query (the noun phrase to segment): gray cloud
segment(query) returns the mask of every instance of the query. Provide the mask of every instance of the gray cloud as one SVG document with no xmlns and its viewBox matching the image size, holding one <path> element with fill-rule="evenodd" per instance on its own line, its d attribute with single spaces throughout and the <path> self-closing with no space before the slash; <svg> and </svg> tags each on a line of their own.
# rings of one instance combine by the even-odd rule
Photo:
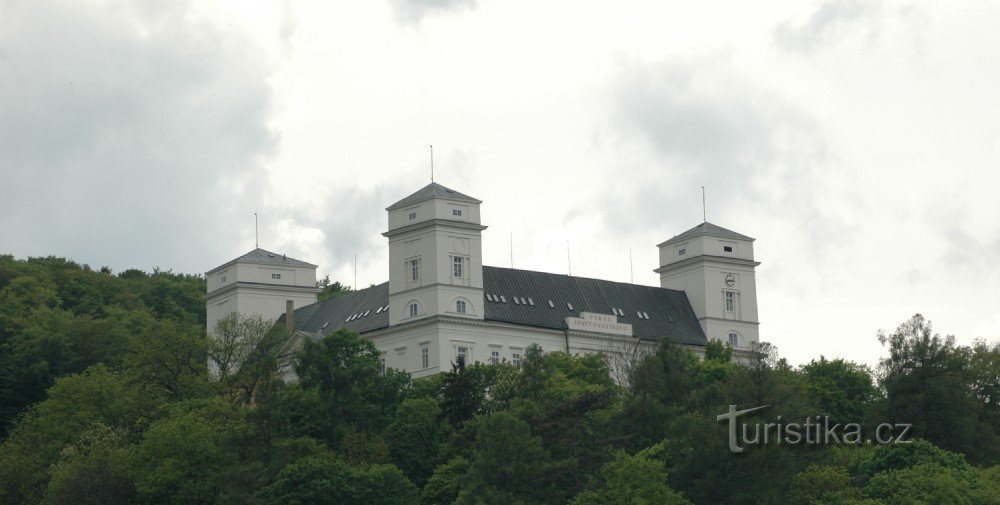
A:
<svg viewBox="0 0 1000 505">
<path fill-rule="evenodd" d="M 950 276 L 961 274 L 979 278 L 993 286 L 1000 278 L 1000 274 L 995 267 L 1000 261 L 1000 226 L 995 225 L 992 229 L 974 227 L 970 218 L 969 203 L 959 194 L 949 194 L 941 192 L 928 198 L 928 205 L 922 210 L 923 221 L 929 224 L 928 235 L 922 240 L 930 244 L 937 242 L 944 245 L 943 251 L 937 259 L 938 265 L 933 269 L 924 269 L 933 272 L 948 272 Z"/>
<path fill-rule="evenodd" d="M 610 235 L 653 244 L 701 222 L 701 184 L 707 187 L 708 221 L 766 240 L 768 244 L 785 243 L 790 247 L 782 254 L 810 258 L 811 268 L 802 270 L 796 262 L 772 261 L 768 269 L 773 282 L 790 286 L 808 285 L 822 270 L 836 271 L 846 259 L 834 248 L 824 247 L 833 237 L 841 247 L 851 247 L 859 228 L 841 213 L 844 208 L 864 206 L 864 201 L 844 181 L 850 180 L 828 146 L 822 127 L 804 110 L 759 87 L 733 69 L 725 55 L 687 60 L 670 60 L 654 63 L 623 64 L 609 101 L 614 104 L 609 129 L 615 133 L 601 136 L 614 138 L 622 158 L 614 176 L 615 184 L 599 202 L 584 202 L 577 211 L 591 214 Z"/>
<path fill-rule="evenodd" d="M 695 217 L 700 217 L 701 198 L 699 185 L 707 184 L 711 215 L 717 216 L 729 213 L 749 200 L 761 201 L 774 196 L 795 200 L 801 200 L 800 186 L 806 185 L 825 163 L 828 155 L 819 129 L 808 115 L 753 85 L 729 69 L 725 57 L 710 57 L 694 61 L 668 61 L 652 64 L 628 64 L 623 66 L 612 92 L 612 125 L 619 141 L 631 146 L 637 140 L 652 151 L 655 166 L 627 166 L 619 182 L 625 194 L 637 195 L 632 202 L 641 208 L 613 207 L 638 216 L 655 216 L 660 223 L 675 226 L 682 223 L 690 225 Z M 693 212 L 677 215 L 678 202 Z M 650 224 L 626 219 L 639 229 Z M 681 223 L 663 223 L 664 219 L 677 219 Z"/>
<path fill-rule="evenodd" d="M 877 40 L 880 32 L 880 20 L 884 11 L 881 1 L 849 0 L 827 0 L 801 24 L 794 25 L 789 21 L 782 22 L 774 29 L 774 40 L 782 47 L 797 52 L 808 53 L 843 36 L 859 34 L 872 45 Z"/>
<path fill-rule="evenodd" d="M 196 18 L 185 2 L 144 2 L 112 5 L 36 1 L 0 3 L 0 44 L 4 49 L 0 67 L 0 224 L 4 251 L 20 256 L 54 254 L 112 268 L 166 266 L 189 272 L 201 272 L 214 252 L 225 250 L 243 234 L 233 226 L 233 209 L 262 192 L 254 185 L 263 161 L 275 151 L 279 136 L 268 128 L 272 104 L 268 65 L 249 40 Z"/>
<path fill-rule="evenodd" d="M 477 6 L 477 0 L 389 0 L 396 17 L 400 22 L 418 24 L 424 17 L 443 13 L 467 10 L 474 10 Z"/>
</svg>

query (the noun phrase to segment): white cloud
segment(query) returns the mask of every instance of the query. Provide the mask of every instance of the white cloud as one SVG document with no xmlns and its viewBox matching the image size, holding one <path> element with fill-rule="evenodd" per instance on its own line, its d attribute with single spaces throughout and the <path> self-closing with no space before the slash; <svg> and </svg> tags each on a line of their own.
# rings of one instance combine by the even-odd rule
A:
<svg viewBox="0 0 1000 505">
<path fill-rule="evenodd" d="M 72 241 L 75 259 L 119 268 L 163 266 L 189 272 L 204 269 L 190 251 L 210 249 L 238 235 L 232 224 L 233 203 L 257 195 L 261 188 L 244 183 L 259 176 L 262 162 L 274 153 L 279 137 L 268 125 L 272 99 L 267 79 L 273 65 L 244 33 L 196 16 L 185 2 L 145 2 L 125 4 L 40 2 L 3 3 L 0 9 L 0 44 L 6 49 L 0 68 L 0 154 L 4 182 L 0 189 L 0 226 L 10 251 L 18 255 L 61 254 L 59 245 Z"/>
<path fill-rule="evenodd" d="M 777 25 L 774 32 L 775 41 L 784 48 L 803 53 L 809 53 L 840 38 L 857 35 L 866 41 L 869 45 L 877 41 L 879 34 L 880 18 L 883 13 L 883 1 L 852 0 L 827 0 L 805 20 L 797 25 L 788 20 Z"/>
<path fill-rule="evenodd" d="M 398 20 L 405 23 L 418 23 L 428 16 L 457 11 L 472 10 L 477 7 L 477 0 L 389 0 L 392 7 Z"/>
</svg>

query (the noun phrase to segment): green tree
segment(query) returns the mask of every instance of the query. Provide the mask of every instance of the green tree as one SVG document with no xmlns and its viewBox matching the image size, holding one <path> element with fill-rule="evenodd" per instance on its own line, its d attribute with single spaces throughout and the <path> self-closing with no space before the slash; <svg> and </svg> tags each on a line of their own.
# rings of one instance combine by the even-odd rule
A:
<svg viewBox="0 0 1000 505">
<path fill-rule="evenodd" d="M 563 462 L 564 473 L 552 475 L 564 492 L 574 495 L 586 486 L 591 476 L 597 472 L 608 456 L 606 448 L 615 439 L 611 429 L 614 403 L 619 396 L 619 389 L 611 379 L 607 362 L 598 354 L 574 356 L 561 352 L 543 354 L 538 346 L 531 346 L 526 353 L 520 377 L 521 384 L 510 410 L 533 427 L 534 433 L 541 437 L 545 449 L 550 452 L 552 458 Z"/>
<path fill-rule="evenodd" d="M 994 461 L 1000 452 L 1000 448 L 981 443 L 995 440 L 997 427 L 983 423 L 983 405 L 974 397 L 974 375 L 970 369 L 970 349 L 956 346 L 954 336 L 943 337 L 933 332 L 932 324 L 918 313 L 889 335 L 880 334 L 879 339 L 889 349 L 889 356 L 880 361 L 881 385 L 886 394 L 884 421 L 896 423 L 911 423 L 913 427 L 911 436 L 926 438 L 945 449 L 961 452 L 978 462 Z"/>
<path fill-rule="evenodd" d="M 49 469 L 57 462 L 64 447 L 79 441 L 82 435 L 98 425 L 104 426 L 130 441 L 138 438 L 154 418 L 164 401 L 159 392 L 135 383 L 123 374 L 114 372 L 99 364 L 80 374 L 59 378 L 48 392 L 48 398 L 37 405 L 20 419 L 16 427 L 0 447 L 0 504 L 38 503 L 50 477 Z"/>
<path fill-rule="evenodd" d="M 173 404 L 169 415 L 155 422 L 145 431 L 134 452 L 132 460 L 137 490 L 144 501 L 177 504 L 212 503 L 233 481 L 232 476 L 239 471 L 240 459 L 235 449 L 239 444 L 240 436 L 247 428 L 240 412 L 218 400 L 184 402 Z"/>
<path fill-rule="evenodd" d="M 814 404 L 821 410 L 815 413 L 829 416 L 834 423 L 864 422 L 869 407 L 876 398 L 878 393 L 874 384 L 871 373 L 866 366 L 840 359 L 828 360 L 822 355 L 819 360 L 813 360 L 801 368 L 805 381 L 806 393 Z"/>
<path fill-rule="evenodd" d="M 861 494 L 859 490 L 851 486 L 851 477 L 845 469 L 833 466 L 810 465 L 808 468 L 794 477 L 789 495 L 789 505 L 811 505 L 819 503 L 839 503 L 847 501 L 861 499 Z"/>
<path fill-rule="evenodd" d="M 59 461 L 51 468 L 51 478 L 45 491 L 43 503 L 55 505 L 101 505 L 111 503 L 130 503 L 136 501 L 136 492 L 128 462 L 128 453 L 124 436 L 98 423 L 90 430 L 84 433 L 78 442 L 63 449 Z"/>
<path fill-rule="evenodd" d="M 456 504 L 491 503 L 512 503 L 533 504 L 557 503 L 566 500 L 566 492 L 554 483 L 553 476 L 564 470 L 565 463 L 552 461 L 548 452 L 544 449 L 540 438 L 532 435 L 529 425 L 511 414 L 504 412 L 498 412 L 477 422 L 474 450 Z"/>
<path fill-rule="evenodd" d="M 423 504 L 430 505 L 451 505 L 457 498 L 462 489 L 470 465 L 469 460 L 462 456 L 456 456 L 444 464 L 438 466 L 423 488 L 421 496 Z"/>
<path fill-rule="evenodd" d="M 469 372 L 463 357 L 459 356 L 453 364 L 451 372 L 446 372 L 442 380 L 442 396 L 440 417 L 453 427 L 460 428 L 466 421 L 470 420 L 479 409 L 484 401 L 485 393 L 475 375 Z"/>
<path fill-rule="evenodd" d="M 206 368 L 206 343 L 200 328 L 194 325 L 167 320 L 154 322 L 149 330 L 135 333 L 131 336 L 123 367 L 129 375 L 139 382 L 160 390 L 169 400 L 178 400 L 206 396 L 208 392 L 209 386 Z"/>
<path fill-rule="evenodd" d="M 328 274 L 324 278 L 316 282 L 316 286 L 319 290 L 317 296 L 317 300 L 321 302 L 328 299 L 337 297 L 352 291 L 351 287 L 344 286 L 339 282 L 331 282 Z"/>
<path fill-rule="evenodd" d="M 307 434 L 327 440 L 331 447 L 337 447 L 345 435 L 355 430 L 379 431 L 389 424 L 409 382 L 409 374 L 393 370 L 382 371 L 379 351 L 370 340 L 360 337 L 356 333 L 342 329 L 319 340 L 305 340 L 296 361 L 295 368 L 303 394 L 296 398 L 304 412 L 300 423 Z"/>
<path fill-rule="evenodd" d="M 352 466 L 343 461 L 325 458 L 306 458 L 288 466 L 280 472 L 274 482 L 260 492 L 263 503 L 275 505 L 295 505 L 299 504 L 362 505 L 382 504 L 389 505 L 416 505 L 419 501 L 418 489 L 397 469 L 390 465 Z"/>
<path fill-rule="evenodd" d="M 387 428 L 385 437 L 390 446 L 392 462 L 406 474 L 409 479 L 419 486 L 423 486 L 434 471 L 445 434 L 444 426 L 439 420 L 439 409 L 437 401 L 427 398 L 405 399 L 398 407 L 394 420 Z"/>
<path fill-rule="evenodd" d="M 690 505 L 691 503 L 669 486 L 666 472 L 662 461 L 646 458 L 641 455 L 631 456 L 623 452 L 618 452 L 612 461 L 605 464 L 601 470 L 603 483 L 599 489 L 582 493 L 570 501 L 570 505 L 661 505 Z"/>
</svg>

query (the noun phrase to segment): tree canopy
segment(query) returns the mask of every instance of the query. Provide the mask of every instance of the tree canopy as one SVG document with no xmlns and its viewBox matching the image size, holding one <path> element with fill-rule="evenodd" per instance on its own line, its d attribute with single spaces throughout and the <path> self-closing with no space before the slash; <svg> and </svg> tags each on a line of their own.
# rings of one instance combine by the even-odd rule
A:
<svg viewBox="0 0 1000 505">
<path fill-rule="evenodd" d="M 420 379 L 383 367 L 375 343 L 347 330 L 301 340 L 259 318 L 231 315 L 209 339 L 204 328 L 203 280 L 197 276 L 130 270 L 118 274 L 57 258 L 0 259 L 0 504 L 176 503 L 181 504 L 561 504 L 991 504 L 1000 503 L 1000 345 L 981 342 L 966 347 L 936 333 L 920 314 L 880 337 L 887 352 L 876 368 L 822 355 L 798 368 L 782 360 L 773 346 L 763 345 L 746 354 L 713 342 L 701 357 L 667 340 L 617 376 L 601 354 L 572 355 L 529 346 L 520 365 L 455 362 L 449 371 Z M 768 408 L 744 417 L 745 424 L 793 422 L 822 415 L 837 423 L 858 423 L 869 432 L 879 423 L 912 423 L 907 443 L 807 444 L 747 443 L 743 454 L 729 452 L 727 424 L 716 418 L 732 406 Z M 325 281 L 331 295 L 344 287 Z"/>
</svg>

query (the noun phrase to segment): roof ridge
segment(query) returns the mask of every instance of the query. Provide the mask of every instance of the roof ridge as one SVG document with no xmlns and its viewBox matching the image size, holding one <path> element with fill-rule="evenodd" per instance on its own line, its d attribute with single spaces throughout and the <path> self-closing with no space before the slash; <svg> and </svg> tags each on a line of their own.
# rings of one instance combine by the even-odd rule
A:
<svg viewBox="0 0 1000 505">
<path fill-rule="evenodd" d="M 434 198 L 441 198 L 478 203 L 482 203 L 482 201 L 475 198 L 452 189 L 435 182 L 430 183 L 386 208 L 386 210 L 394 210 L 403 207 L 416 204 Z"/>
<path fill-rule="evenodd" d="M 535 274 L 540 274 L 566 277 L 572 279 L 589 280 L 619 284 L 627 286 L 637 286 L 645 288 L 658 289 L 670 291 L 679 291 L 669 288 L 664 288 L 661 286 L 653 286 L 645 284 L 641 284 L 630 282 L 618 281 L 593 277 L 574 276 L 574 275 L 524 269 L 520 269 L 511 267 L 500 267 L 487 265 L 483 265 L 483 268 L 488 268 L 510 270 L 525 272 Z"/>
</svg>

